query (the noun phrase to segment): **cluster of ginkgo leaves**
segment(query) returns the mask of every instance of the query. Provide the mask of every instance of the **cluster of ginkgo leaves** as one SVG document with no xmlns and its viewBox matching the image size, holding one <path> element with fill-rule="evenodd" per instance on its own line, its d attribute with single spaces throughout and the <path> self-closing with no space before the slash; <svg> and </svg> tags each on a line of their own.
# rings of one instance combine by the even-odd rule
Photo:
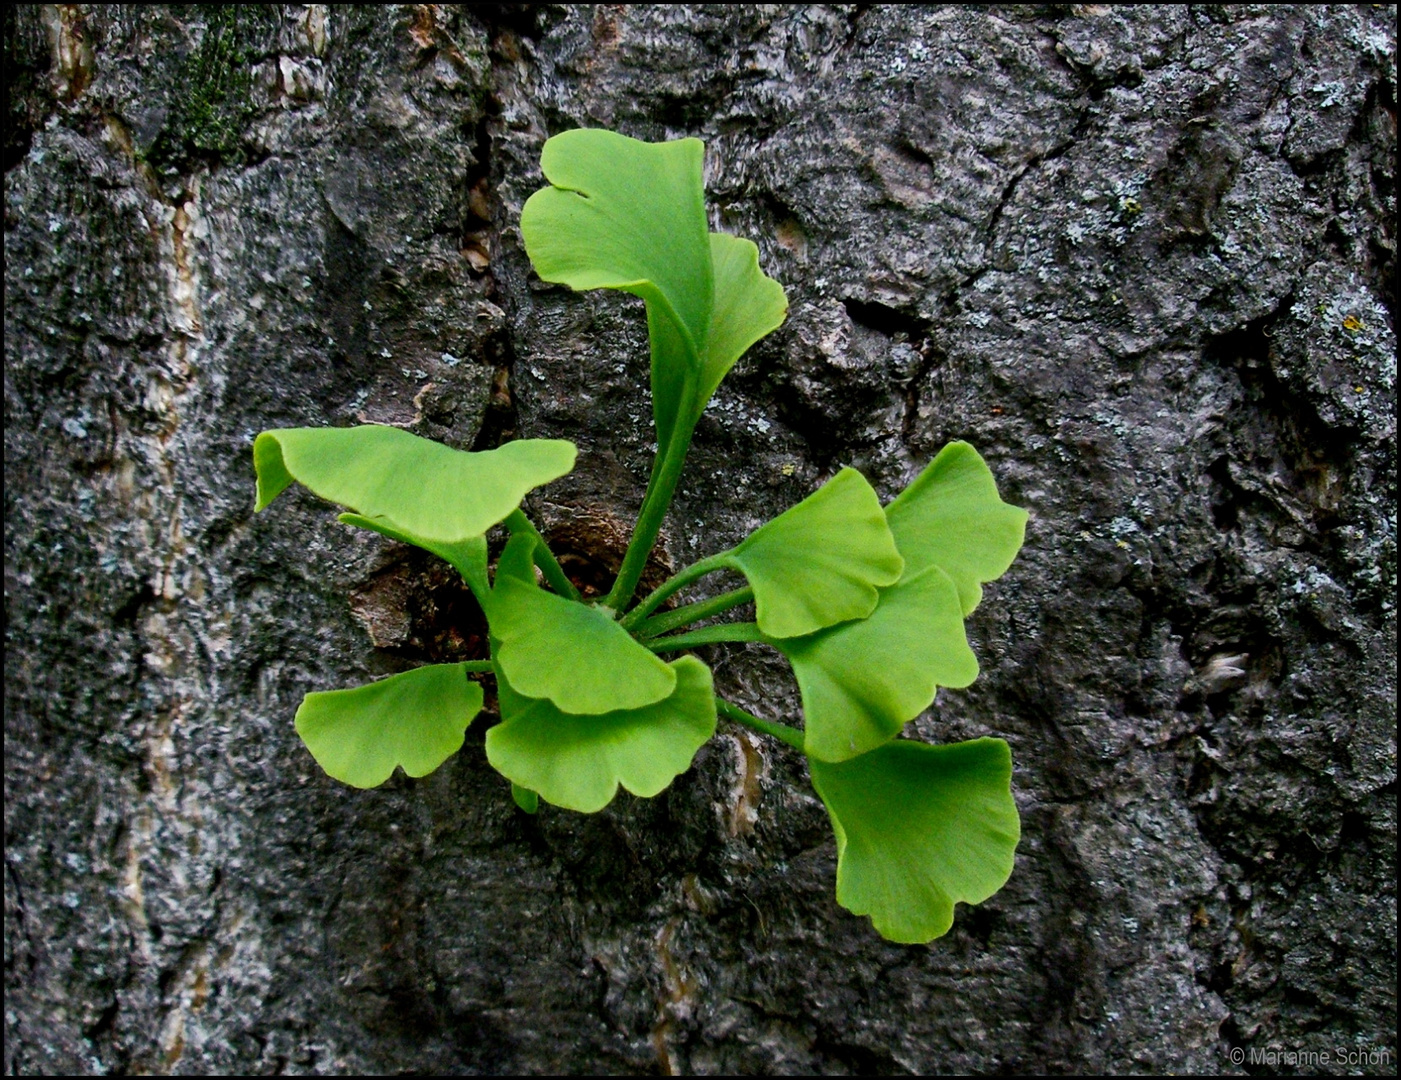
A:
<svg viewBox="0 0 1401 1080">
<path fill-rule="evenodd" d="M 486 732 L 486 757 L 509 782 L 520 809 L 535 813 L 539 800 L 587 814 L 604 808 L 621 786 L 639 797 L 655 796 L 687 769 L 722 717 L 782 740 L 807 755 L 814 787 L 830 813 L 838 849 L 837 901 L 895 942 L 926 942 L 949 930 L 955 902 L 980 903 L 1009 877 L 1019 833 L 1007 743 L 994 738 L 935 746 L 899 737 L 904 725 L 932 704 L 937 687 L 968 687 L 979 671 L 963 629 L 985 583 L 1004 573 L 1022 544 L 1026 513 L 1001 501 L 990 471 L 967 443 L 951 443 L 886 507 L 861 473 L 849 467 L 736 546 L 684 569 L 635 604 L 634 593 L 674 492 L 696 423 L 721 380 L 749 346 L 782 324 L 788 305 L 781 285 L 761 272 L 753 242 L 708 230 L 703 197 L 703 144 L 694 138 L 651 145 L 605 130 L 573 130 L 548 140 L 541 156 L 547 186 L 527 200 L 520 223 L 526 249 L 540 278 L 579 289 L 622 289 L 645 300 L 658 452 L 632 540 L 608 597 L 585 602 L 519 505 L 528 492 L 571 471 L 577 450 L 565 440 L 522 439 L 485 452 L 462 452 L 386 426 L 282 429 L 260 433 L 254 447 L 260 511 L 294 481 L 349 510 L 339 520 L 426 549 L 457 568 L 489 620 L 490 660 L 424 666 L 361 687 L 306 695 L 295 728 L 326 773 L 357 788 L 379 786 L 399 767 L 414 778 L 430 773 L 459 749 L 484 697 L 474 672 L 494 676 L 502 721 Z M 688 653 L 667 663 L 660 656 L 719 642 L 758 642 L 788 658 L 802 695 L 802 730 L 758 717 L 716 696 L 706 663 Z M 663 603 L 703 575 L 726 571 L 744 576 L 745 586 L 666 611 Z M 510 537 L 491 571 L 486 533 L 502 523 Z M 714 621 L 752 603 L 753 622 Z"/>
</svg>

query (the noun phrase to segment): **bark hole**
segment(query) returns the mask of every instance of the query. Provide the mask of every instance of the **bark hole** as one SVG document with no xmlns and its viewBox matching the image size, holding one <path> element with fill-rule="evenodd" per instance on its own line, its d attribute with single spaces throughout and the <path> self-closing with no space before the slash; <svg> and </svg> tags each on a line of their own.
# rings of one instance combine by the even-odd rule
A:
<svg viewBox="0 0 1401 1080">
<path fill-rule="evenodd" d="M 428 553 L 405 547 L 403 557 L 374 575 L 368 583 L 351 593 L 351 610 L 365 626 L 375 647 L 409 660 L 436 663 L 452 663 L 489 658 L 485 616 L 470 590 L 452 567 Z"/>
</svg>

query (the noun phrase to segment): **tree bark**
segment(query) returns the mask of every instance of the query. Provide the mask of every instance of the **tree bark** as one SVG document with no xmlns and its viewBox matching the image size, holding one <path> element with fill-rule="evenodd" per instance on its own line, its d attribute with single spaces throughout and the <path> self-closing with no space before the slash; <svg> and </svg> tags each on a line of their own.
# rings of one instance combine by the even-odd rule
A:
<svg viewBox="0 0 1401 1080">
<path fill-rule="evenodd" d="M 7 10 L 5 185 L 5 1059 L 8 1072 L 1274 1072 L 1396 1069 L 1395 6 L 497 6 L 33 6 Z M 910 732 L 932 742 L 996 734 L 1012 743 L 1023 836 L 1010 884 L 928 948 L 891 945 L 834 903 L 835 842 L 798 753 L 727 725 L 671 789 L 651 801 L 622 795 L 602 814 L 521 813 L 483 756 L 483 718 L 460 754 L 431 776 L 355 792 L 322 775 L 291 727 L 300 696 L 480 649 L 482 625 L 462 587 L 425 555 L 337 524 L 327 504 L 293 491 L 254 517 L 251 439 L 262 428 L 385 421 L 470 449 L 518 436 L 572 438 L 580 467 L 526 504 L 577 578 L 607 587 L 651 467 L 647 339 L 640 303 L 617 294 L 576 294 L 532 277 L 517 226 L 547 136 L 578 125 L 705 140 L 712 227 L 752 238 L 791 299 L 789 321 L 732 371 L 703 420 L 652 574 L 726 548 L 851 463 L 889 499 L 951 438 L 972 441 L 1031 520 L 1023 553 L 969 621 L 983 675 L 967 692 L 944 692 Z M 720 691 L 761 716 L 796 722 L 800 704 L 787 666 L 758 646 L 708 649 Z"/>
</svg>

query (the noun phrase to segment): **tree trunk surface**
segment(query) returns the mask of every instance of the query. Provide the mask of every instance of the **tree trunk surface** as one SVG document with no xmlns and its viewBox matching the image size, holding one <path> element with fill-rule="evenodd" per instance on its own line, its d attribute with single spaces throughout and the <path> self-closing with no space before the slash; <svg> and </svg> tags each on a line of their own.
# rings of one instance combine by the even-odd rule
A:
<svg viewBox="0 0 1401 1080">
<path fill-rule="evenodd" d="M 8 1072 L 1394 1072 L 1396 1067 L 1395 6 L 497 6 L 32 6 L 5 13 L 5 1065 Z M 1010 883 L 928 947 L 892 945 L 834 902 L 835 840 L 799 753 L 726 725 L 671 788 L 650 801 L 621 794 L 602 814 L 522 813 L 484 757 L 485 717 L 437 773 L 358 792 L 325 777 L 291 726 L 301 695 L 481 652 L 482 623 L 460 583 L 425 554 L 337 524 L 330 506 L 295 490 L 255 517 L 251 441 L 264 428 L 378 421 L 479 450 L 513 437 L 568 437 L 580 447 L 579 468 L 526 503 L 578 579 L 605 585 L 624 547 L 651 465 L 648 343 L 640 302 L 613 292 L 577 294 L 533 277 L 517 227 L 547 136 L 596 125 L 646 139 L 703 137 L 711 227 L 752 238 L 791 300 L 787 323 L 739 363 L 706 413 L 653 563 L 656 574 L 732 545 L 850 463 L 889 499 L 951 438 L 972 441 L 1030 521 L 1024 551 L 968 623 L 983 674 L 967 692 L 944 692 L 909 732 L 936 743 L 993 734 L 1011 743 L 1023 835 Z M 800 702 L 787 664 L 757 645 L 709 649 L 719 691 L 763 716 L 797 723 Z"/>
</svg>

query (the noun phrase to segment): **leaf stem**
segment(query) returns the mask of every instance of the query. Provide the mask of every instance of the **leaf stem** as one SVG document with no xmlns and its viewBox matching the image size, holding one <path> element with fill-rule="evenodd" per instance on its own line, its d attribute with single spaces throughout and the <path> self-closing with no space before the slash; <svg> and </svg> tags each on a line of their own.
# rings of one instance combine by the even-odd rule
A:
<svg viewBox="0 0 1401 1080">
<path fill-rule="evenodd" d="M 727 568 L 726 561 L 731 553 L 726 551 L 701 560 L 679 571 L 652 592 L 621 620 L 621 625 L 631 630 L 669 597 L 692 582 L 710 573 Z"/>
<path fill-rule="evenodd" d="M 557 594 L 577 602 L 582 600 L 576 588 L 566 575 L 543 537 L 521 510 L 517 508 L 505 519 L 504 524 L 511 533 L 529 536 L 535 538 L 534 558 L 536 565 L 540 567 L 547 581 Z"/>
<path fill-rule="evenodd" d="M 717 696 L 715 700 L 718 713 L 730 720 L 777 739 L 800 751 L 804 751 L 804 736 L 801 731 L 789 726 L 757 717 Z"/>
<path fill-rule="evenodd" d="M 483 612 L 487 610 L 490 588 L 486 574 L 485 547 L 483 540 L 481 564 L 474 564 L 470 558 L 451 562 L 466 583 Z"/>
<path fill-rule="evenodd" d="M 639 639 L 651 638 L 711 617 L 753 601 L 753 587 L 746 586 L 705 600 L 695 602 L 651 618 L 633 628 Z"/>
<path fill-rule="evenodd" d="M 654 653 L 675 651 L 710 644 L 728 642 L 759 642 L 765 640 L 755 623 L 729 623 L 704 628 L 670 637 L 658 638 L 641 642 Z"/>
<path fill-rule="evenodd" d="M 467 673 L 491 673 L 493 670 L 493 662 L 489 660 L 462 661 Z"/>
<path fill-rule="evenodd" d="M 694 429 L 694 421 L 688 424 L 681 422 L 678 417 L 678 425 L 674 427 L 659 468 L 655 469 L 644 497 L 638 520 L 614 585 L 604 603 L 615 611 L 621 611 L 631 599 L 656 540 L 679 479 Z M 690 392 L 683 395 L 683 402 L 689 401 Z M 679 416 L 686 415 L 683 409 Z"/>
</svg>

